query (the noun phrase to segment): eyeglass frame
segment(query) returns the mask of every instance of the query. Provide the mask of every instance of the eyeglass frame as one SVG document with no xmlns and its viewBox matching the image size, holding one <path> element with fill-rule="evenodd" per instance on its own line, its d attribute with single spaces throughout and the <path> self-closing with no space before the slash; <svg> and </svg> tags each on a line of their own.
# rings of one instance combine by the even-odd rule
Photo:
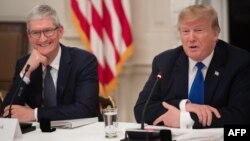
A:
<svg viewBox="0 0 250 141">
<path fill-rule="evenodd" d="M 55 31 L 61 26 L 56 26 L 55 28 L 42 30 L 38 31 L 28 31 L 28 33 L 31 37 L 35 39 L 39 39 L 39 37 L 40 39 L 42 32 L 44 36 L 48 38 L 48 37 L 52 37 L 55 33 Z M 36 33 L 37 35 L 38 36 L 35 35 Z"/>
</svg>

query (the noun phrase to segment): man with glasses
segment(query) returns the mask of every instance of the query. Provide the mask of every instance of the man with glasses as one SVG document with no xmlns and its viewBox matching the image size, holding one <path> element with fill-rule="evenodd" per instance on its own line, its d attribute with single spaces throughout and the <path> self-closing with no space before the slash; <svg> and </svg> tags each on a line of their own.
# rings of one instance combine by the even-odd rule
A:
<svg viewBox="0 0 250 141">
<path fill-rule="evenodd" d="M 97 60 L 92 54 L 80 49 L 63 45 L 59 41 L 63 35 L 64 29 L 60 22 L 56 11 L 48 5 L 38 5 L 31 10 L 27 18 L 27 32 L 29 40 L 33 48 L 30 54 L 23 57 L 17 61 L 15 74 L 9 91 L 4 100 L 4 117 L 8 116 L 12 118 L 17 118 L 20 122 L 34 121 L 42 119 L 59 120 L 81 118 L 99 116 L 98 98 L 99 90 L 98 85 Z"/>
</svg>

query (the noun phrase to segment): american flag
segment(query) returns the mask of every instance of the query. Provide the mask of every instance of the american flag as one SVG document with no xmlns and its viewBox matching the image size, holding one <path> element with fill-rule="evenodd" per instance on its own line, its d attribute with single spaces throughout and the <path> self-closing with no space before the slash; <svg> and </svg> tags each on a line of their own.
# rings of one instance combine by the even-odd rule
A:
<svg viewBox="0 0 250 141">
<path fill-rule="evenodd" d="M 81 39 L 89 51 L 90 51 L 97 57 L 98 63 L 98 69 L 100 89 L 100 95 L 108 96 L 112 91 L 115 87 L 117 82 L 117 77 L 121 70 L 123 65 L 126 61 L 131 55 L 133 51 L 132 34 L 131 28 L 129 0 L 71 0 L 71 5 L 73 16 L 73 20 L 80 34 Z"/>
</svg>

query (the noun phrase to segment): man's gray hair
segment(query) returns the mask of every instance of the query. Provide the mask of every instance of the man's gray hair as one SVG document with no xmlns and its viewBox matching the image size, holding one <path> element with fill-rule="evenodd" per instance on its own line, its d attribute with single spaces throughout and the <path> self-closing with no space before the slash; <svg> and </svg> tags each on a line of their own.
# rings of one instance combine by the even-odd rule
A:
<svg viewBox="0 0 250 141">
<path fill-rule="evenodd" d="M 29 29 L 29 22 L 32 20 L 36 19 L 40 19 L 48 17 L 52 19 L 55 26 L 59 26 L 61 25 L 60 22 L 59 18 L 56 11 L 50 6 L 49 5 L 41 4 L 43 5 L 38 5 L 32 8 L 27 17 L 26 23 L 27 25 L 27 29 Z"/>
</svg>

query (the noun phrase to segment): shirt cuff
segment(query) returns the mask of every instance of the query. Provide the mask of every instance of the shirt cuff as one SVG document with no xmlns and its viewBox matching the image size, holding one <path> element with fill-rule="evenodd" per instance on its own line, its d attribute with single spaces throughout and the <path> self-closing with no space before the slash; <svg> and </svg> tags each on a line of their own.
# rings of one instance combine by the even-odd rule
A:
<svg viewBox="0 0 250 141">
<path fill-rule="evenodd" d="M 180 128 L 185 129 L 192 129 L 194 122 L 191 117 L 189 112 L 183 111 L 181 111 L 180 114 Z"/>
<path fill-rule="evenodd" d="M 184 99 L 183 101 L 182 99 L 179 105 L 180 111 L 185 111 L 186 113 L 186 103 L 190 101 L 188 99 Z"/>
<path fill-rule="evenodd" d="M 35 108 L 34 111 L 34 116 L 36 121 L 38 121 L 37 114 L 37 112 L 38 108 Z"/>
<path fill-rule="evenodd" d="M 30 83 L 30 79 L 28 77 L 24 76 L 23 81 L 28 85 Z M 24 74 L 21 72 L 20 73 L 20 77 L 22 78 Z"/>
</svg>

